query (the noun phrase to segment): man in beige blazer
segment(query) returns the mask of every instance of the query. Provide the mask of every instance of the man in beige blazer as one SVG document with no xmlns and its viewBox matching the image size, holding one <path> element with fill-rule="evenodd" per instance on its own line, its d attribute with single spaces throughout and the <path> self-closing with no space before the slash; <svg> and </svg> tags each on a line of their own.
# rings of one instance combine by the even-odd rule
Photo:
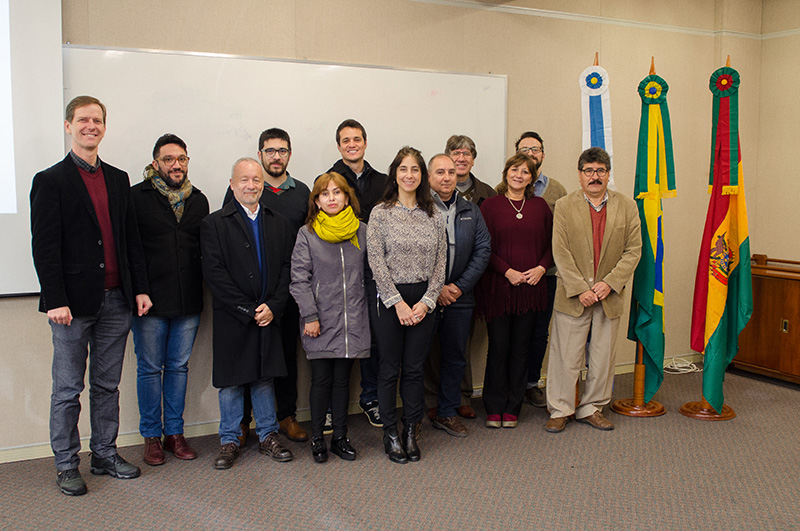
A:
<svg viewBox="0 0 800 531">
<path fill-rule="evenodd" d="M 612 430 L 614 425 L 602 415 L 602 408 L 610 402 L 615 364 L 615 344 L 624 302 L 624 287 L 633 274 L 641 255 L 641 237 L 638 210 L 633 200 L 607 188 L 611 165 L 609 156 L 602 148 L 590 148 L 583 152 L 578 161 L 580 189 L 558 200 L 555 207 L 552 248 L 558 274 L 552 326 L 547 388 L 547 401 L 551 417 L 544 428 L 550 433 L 563 431 L 570 416 L 601 430 Z M 585 361 L 585 347 L 590 330 L 591 336 L 588 352 L 588 373 L 579 407 L 575 403 L 575 386 Z"/>
</svg>

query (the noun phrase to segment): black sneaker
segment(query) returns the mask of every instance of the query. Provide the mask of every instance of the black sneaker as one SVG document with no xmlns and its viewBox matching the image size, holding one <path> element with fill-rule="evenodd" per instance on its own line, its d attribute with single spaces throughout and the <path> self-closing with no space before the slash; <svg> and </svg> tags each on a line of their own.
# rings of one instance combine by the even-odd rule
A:
<svg viewBox="0 0 800 531">
<path fill-rule="evenodd" d="M 370 424 L 375 427 L 383 427 L 383 423 L 380 417 L 379 409 L 377 400 L 373 400 L 368 403 L 359 402 L 360 407 L 367 417 Z"/>
<path fill-rule="evenodd" d="M 101 458 L 91 454 L 91 470 L 92 474 L 99 475 L 107 474 L 118 479 L 132 479 L 140 476 L 140 468 L 129 463 L 122 458 L 119 454 L 116 453 L 111 456 L 106 458 Z"/>
<path fill-rule="evenodd" d="M 63 471 L 57 473 L 57 478 L 56 482 L 63 494 L 70 496 L 77 496 L 86 494 L 87 490 L 86 484 L 77 468 Z"/>
</svg>

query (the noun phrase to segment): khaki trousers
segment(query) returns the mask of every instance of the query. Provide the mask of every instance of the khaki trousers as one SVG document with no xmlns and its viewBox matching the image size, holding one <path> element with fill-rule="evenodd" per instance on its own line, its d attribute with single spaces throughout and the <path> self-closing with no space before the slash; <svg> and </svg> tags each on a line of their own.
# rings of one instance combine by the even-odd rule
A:
<svg viewBox="0 0 800 531">
<path fill-rule="evenodd" d="M 547 402 L 551 418 L 565 417 L 575 414 L 576 418 L 588 417 L 610 402 L 615 368 L 615 348 L 618 328 L 620 319 L 607 319 L 601 303 L 597 303 L 586 309 L 580 317 L 574 317 L 557 311 L 553 313 L 547 383 Z M 588 372 L 583 393 L 577 408 L 575 404 L 576 384 L 586 361 L 586 340 L 591 329 L 591 338 L 588 351 Z"/>
</svg>

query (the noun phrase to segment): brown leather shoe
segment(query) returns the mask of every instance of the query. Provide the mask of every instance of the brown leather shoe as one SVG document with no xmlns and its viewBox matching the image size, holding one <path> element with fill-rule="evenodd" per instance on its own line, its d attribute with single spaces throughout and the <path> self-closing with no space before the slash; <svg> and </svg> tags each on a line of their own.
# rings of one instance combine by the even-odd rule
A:
<svg viewBox="0 0 800 531">
<path fill-rule="evenodd" d="M 596 411 L 591 415 L 583 418 L 575 419 L 579 422 L 585 423 L 597 429 L 605 431 L 609 431 L 614 429 L 614 425 L 604 417 L 600 411 Z"/>
<path fill-rule="evenodd" d="M 457 437 L 468 437 L 468 430 L 458 418 L 457 416 L 447 417 L 442 417 L 436 416 L 432 422 L 435 428 L 443 430 L 450 435 Z"/>
<path fill-rule="evenodd" d="M 240 425 L 241 431 L 241 435 L 238 436 L 239 444 L 240 449 L 246 445 L 247 438 L 250 432 L 250 428 L 249 424 L 241 423 Z"/>
<path fill-rule="evenodd" d="M 464 418 L 472 420 L 477 418 L 477 415 L 475 411 L 472 407 L 468 405 L 458 407 L 456 411 L 458 415 Z"/>
<path fill-rule="evenodd" d="M 218 455 L 215 459 L 214 466 L 215 469 L 230 469 L 239 453 L 239 447 L 234 443 L 228 443 L 221 446 L 220 451 Z"/>
<path fill-rule="evenodd" d="M 558 417 L 554 418 L 549 418 L 545 426 L 545 431 L 552 433 L 558 433 L 564 430 L 566 425 L 569 420 L 569 417 Z"/>
<path fill-rule="evenodd" d="M 291 452 L 280 443 L 277 432 L 271 432 L 259 445 L 259 449 L 260 453 L 267 455 L 277 462 L 287 462 L 292 460 L 293 456 Z"/>
<path fill-rule="evenodd" d="M 183 434 L 167 435 L 164 440 L 164 450 L 171 452 L 175 455 L 176 458 L 183 460 L 192 460 L 197 458 L 197 453 L 187 442 Z"/>
<path fill-rule="evenodd" d="M 143 459 L 146 464 L 153 466 L 161 465 L 165 463 L 165 455 L 162 446 L 161 437 L 146 437 L 144 443 L 144 455 Z"/>
<path fill-rule="evenodd" d="M 295 416 L 292 415 L 284 419 L 279 422 L 279 432 L 285 436 L 291 441 L 296 442 L 303 442 L 307 441 L 309 437 L 307 433 L 297 421 Z"/>
</svg>

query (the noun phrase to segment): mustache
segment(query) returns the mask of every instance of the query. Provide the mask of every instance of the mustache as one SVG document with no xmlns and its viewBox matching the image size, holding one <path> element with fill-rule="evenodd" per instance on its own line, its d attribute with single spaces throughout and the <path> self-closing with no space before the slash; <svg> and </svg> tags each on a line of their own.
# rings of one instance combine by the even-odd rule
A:
<svg viewBox="0 0 800 531">
<path fill-rule="evenodd" d="M 600 180 L 595 179 L 591 181 L 587 184 L 602 184 L 602 181 Z"/>
</svg>

